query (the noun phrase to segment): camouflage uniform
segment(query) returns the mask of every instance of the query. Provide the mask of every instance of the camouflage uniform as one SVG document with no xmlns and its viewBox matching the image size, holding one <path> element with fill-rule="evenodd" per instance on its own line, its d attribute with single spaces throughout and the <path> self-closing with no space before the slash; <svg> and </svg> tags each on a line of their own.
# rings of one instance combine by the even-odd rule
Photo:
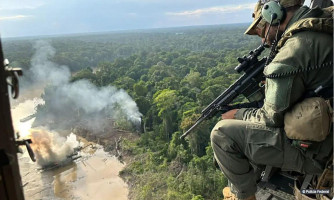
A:
<svg viewBox="0 0 334 200">
<path fill-rule="evenodd" d="M 258 109 L 252 108 L 241 109 L 236 113 L 235 119 L 219 121 L 211 132 L 211 140 L 216 160 L 224 174 L 232 184 L 231 190 L 239 198 L 245 198 L 256 193 L 256 182 L 258 177 L 256 173 L 256 167 L 268 165 L 280 168 L 287 171 L 294 171 L 311 174 L 318 174 L 322 172 L 328 152 L 328 148 L 332 146 L 332 134 L 329 135 L 325 141 L 314 144 L 305 152 L 291 145 L 291 141 L 286 136 L 284 129 L 284 113 L 299 100 L 306 91 L 313 90 L 324 83 L 333 71 L 332 66 L 320 69 L 297 74 L 282 78 L 272 79 L 266 79 L 265 92 L 266 97 L 263 107 Z M 310 31 L 302 31 L 292 35 L 286 40 L 273 60 L 265 69 L 264 73 L 267 75 L 275 73 L 282 73 L 294 71 L 300 68 L 310 67 L 333 61 L 333 42 L 332 35 L 325 33 Z M 319 10 L 310 9 L 305 6 L 296 11 L 294 15 L 288 24 L 287 29 L 300 19 L 307 17 L 316 17 Z"/>
</svg>

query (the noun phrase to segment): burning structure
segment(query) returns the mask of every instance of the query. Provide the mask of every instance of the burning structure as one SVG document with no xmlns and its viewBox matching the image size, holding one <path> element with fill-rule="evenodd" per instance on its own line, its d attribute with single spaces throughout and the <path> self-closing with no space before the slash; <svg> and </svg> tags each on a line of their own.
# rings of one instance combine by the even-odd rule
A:
<svg viewBox="0 0 334 200">
<path fill-rule="evenodd" d="M 56 163 L 60 163 L 73 156 L 73 155 L 77 155 L 78 150 L 74 150 L 79 146 L 79 142 L 77 140 L 75 135 L 71 134 L 66 138 L 60 137 L 58 133 L 54 132 L 47 131 L 46 129 L 32 129 L 30 133 L 31 138 L 33 142 L 31 146 L 35 153 L 36 158 L 38 164 L 42 167 L 46 167 L 51 165 L 55 165 Z"/>
</svg>

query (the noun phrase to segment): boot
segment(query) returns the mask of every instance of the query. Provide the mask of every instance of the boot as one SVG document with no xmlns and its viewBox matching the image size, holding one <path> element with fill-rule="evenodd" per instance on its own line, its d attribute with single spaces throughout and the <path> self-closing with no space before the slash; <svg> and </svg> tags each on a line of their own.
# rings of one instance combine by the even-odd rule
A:
<svg viewBox="0 0 334 200">
<path fill-rule="evenodd" d="M 256 200 L 256 199 L 255 195 L 253 195 L 249 197 L 242 199 L 236 197 L 235 194 L 232 193 L 230 189 L 230 187 L 225 187 L 223 190 L 224 199 L 222 200 Z"/>
</svg>

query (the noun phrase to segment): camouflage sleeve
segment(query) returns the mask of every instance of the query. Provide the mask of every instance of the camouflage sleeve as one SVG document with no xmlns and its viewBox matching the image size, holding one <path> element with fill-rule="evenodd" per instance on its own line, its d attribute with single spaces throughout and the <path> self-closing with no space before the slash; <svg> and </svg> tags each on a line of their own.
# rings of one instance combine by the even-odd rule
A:
<svg viewBox="0 0 334 200">
<path fill-rule="evenodd" d="M 267 125 L 273 127 L 283 127 L 284 123 L 284 113 L 302 97 L 306 90 L 313 90 L 323 83 L 322 82 L 328 79 L 328 75 L 332 73 L 332 69 L 322 69 L 298 74 L 284 78 L 270 79 L 266 79 L 265 101 L 263 107 L 259 109 L 241 109 L 236 113 L 235 118 L 242 120 L 255 122 Z M 267 75 L 275 73 L 276 74 L 280 74 L 290 72 L 302 68 L 315 66 L 333 59 L 333 47 L 325 44 L 332 44 L 333 42 L 332 37 L 326 34 L 306 31 L 304 31 L 294 35 L 286 41 L 285 45 L 280 50 L 272 62 L 272 63 L 265 67 L 264 74 Z"/>
<path fill-rule="evenodd" d="M 300 74 L 282 78 L 266 79 L 265 92 L 265 98 L 263 107 L 258 109 L 253 108 L 241 109 L 236 113 L 235 118 L 263 124 L 272 127 L 283 127 L 284 123 L 284 115 L 285 111 L 299 99 L 303 95 L 305 88 L 302 74 Z M 272 63 L 267 66 L 264 71 L 264 75 L 275 74 L 282 74 L 297 70 L 304 62 L 303 58 L 296 56 L 296 54 L 308 54 L 306 48 L 301 46 L 299 38 L 290 38 L 276 56 Z"/>
<path fill-rule="evenodd" d="M 304 90 L 303 82 L 300 76 L 292 76 L 287 78 L 275 79 L 266 79 L 266 98 L 263 107 L 258 109 L 252 108 L 245 108 L 241 109 L 236 113 L 235 118 L 262 124 L 272 127 L 283 127 L 284 123 L 284 114 L 287 109 L 292 105 L 301 97 Z"/>
</svg>

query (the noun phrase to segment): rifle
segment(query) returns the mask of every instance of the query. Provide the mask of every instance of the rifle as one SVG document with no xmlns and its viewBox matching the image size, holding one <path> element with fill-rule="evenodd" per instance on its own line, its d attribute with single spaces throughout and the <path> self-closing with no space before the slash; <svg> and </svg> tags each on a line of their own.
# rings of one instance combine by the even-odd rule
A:
<svg viewBox="0 0 334 200">
<path fill-rule="evenodd" d="M 261 107 L 262 102 L 264 97 L 263 85 L 260 85 L 264 79 L 263 72 L 267 58 L 262 58 L 259 62 L 258 57 L 266 47 L 262 44 L 254 50 L 249 52 L 249 55 L 242 58 L 237 58 L 240 64 L 234 69 L 239 73 L 244 72 L 244 74 L 212 102 L 204 109 L 202 110 L 201 115 L 196 121 L 196 123 L 181 136 L 180 139 L 184 138 L 197 126 L 203 121 L 207 119 L 210 119 L 214 116 L 219 112 L 223 113 L 233 109 L 252 107 Z M 251 103 L 246 103 L 234 105 L 229 105 L 238 95 L 244 95 Z"/>
</svg>

